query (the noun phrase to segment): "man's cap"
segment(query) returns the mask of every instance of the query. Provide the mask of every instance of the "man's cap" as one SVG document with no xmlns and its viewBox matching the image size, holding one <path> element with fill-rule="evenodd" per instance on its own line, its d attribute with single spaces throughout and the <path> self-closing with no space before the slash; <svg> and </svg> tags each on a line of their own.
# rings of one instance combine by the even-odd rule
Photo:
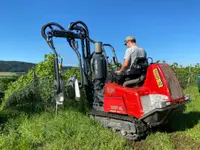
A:
<svg viewBox="0 0 200 150">
<path fill-rule="evenodd" d="M 124 42 L 125 46 L 128 41 L 132 41 L 136 39 L 132 36 L 127 36 Z"/>
</svg>

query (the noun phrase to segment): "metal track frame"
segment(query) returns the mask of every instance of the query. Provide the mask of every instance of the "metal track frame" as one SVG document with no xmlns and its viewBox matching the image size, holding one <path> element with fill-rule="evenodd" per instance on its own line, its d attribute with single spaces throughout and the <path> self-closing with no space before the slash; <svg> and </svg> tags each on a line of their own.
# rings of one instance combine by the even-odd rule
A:
<svg viewBox="0 0 200 150">
<path fill-rule="evenodd" d="M 121 115 L 110 113 L 105 113 L 107 112 L 100 111 L 93 109 L 91 112 L 90 117 L 95 120 L 99 122 L 105 127 L 112 130 L 113 131 L 129 140 L 133 140 L 135 141 L 140 139 L 144 137 L 149 133 L 150 129 L 150 127 L 146 124 L 144 122 L 140 121 L 136 118 L 129 116 L 125 115 Z"/>
</svg>

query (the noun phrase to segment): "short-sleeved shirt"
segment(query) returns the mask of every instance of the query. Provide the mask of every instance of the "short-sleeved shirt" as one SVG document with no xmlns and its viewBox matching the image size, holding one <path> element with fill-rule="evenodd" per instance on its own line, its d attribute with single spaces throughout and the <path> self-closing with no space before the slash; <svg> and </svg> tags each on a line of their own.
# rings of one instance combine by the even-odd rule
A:
<svg viewBox="0 0 200 150">
<path fill-rule="evenodd" d="M 136 45 L 137 46 L 133 46 L 129 48 L 127 48 L 125 54 L 124 59 L 128 60 L 129 62 L 129 64 L 126 70 L 126 71 L 130 71 L 130 69 L 132 65 L 137 57 L 146 57 L 146 53 L 144 49 Z"/>
</svg>

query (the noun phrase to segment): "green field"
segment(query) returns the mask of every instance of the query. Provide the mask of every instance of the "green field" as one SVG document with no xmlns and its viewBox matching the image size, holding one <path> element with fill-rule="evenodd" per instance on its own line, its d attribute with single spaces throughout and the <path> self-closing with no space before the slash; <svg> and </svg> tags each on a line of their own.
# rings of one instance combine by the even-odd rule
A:
<svg viewBox="0 0 200 150">
<path fill-rule="evenodd" d="M 0 78 L 3 78 L 8 77 L 9 78 L 10 77 L 17 76 L 17 73 L 11 72 L 0 72 Z"/>
<path fill-rule="evenodd" d="M 9 84 L 10 83 L 16 81 L 14 80 L 18 80 L 16 79 L 21 75 L 19 73 L 9 72 L 0 72 L 0 91 L 5 91 L 7 88 Z"/>
<path fill-rule="evenodd" d="M 1 124 L 0 145 L 0 149 L 10 150 L 11 149 L 18 149 L 27 150 L 31 149 L 60 150 L 104 150 L 124 150 L 129 149 L 148 150 L 171 150 L 175 149 L 180 150 L 200 150 L 200 103 L 200 96 L 198 92 L 196 87 L 191 87 L 184 92 L 191 95 L 192 102 L 188 103 L 185 108 L 184 114 L 178 114 L 171 117 L 171 122 L 168 126 L 154 130 L 147 136 L 145 140 L 140 141 L 136 142 L 130 142 L 102 127 L 98 123 L 94 122 L 88 117 L 75 109 L 71 107 L 61 111 L 59 115 L 55 117 L 54 113 L 50 112 L 47 112 L 39 114 L 35 114 L 30 116 L 26 115 L 21 115 L 16 118 L 11 118 L 7 121 Z M 0 120 L 3 122 L 3 113 Z"/>
</svg>

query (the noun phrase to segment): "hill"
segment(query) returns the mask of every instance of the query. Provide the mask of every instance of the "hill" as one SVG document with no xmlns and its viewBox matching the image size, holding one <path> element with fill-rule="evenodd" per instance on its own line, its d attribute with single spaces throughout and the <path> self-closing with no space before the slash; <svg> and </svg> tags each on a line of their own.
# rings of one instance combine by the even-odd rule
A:
<svg viewBox="0 0 200 150">
<path fill-rule="evenodd" d="M 26 72 L 30 69 L 36 66 L 36 64 L 34 63 L 25 62 L 17 61 L 6 61 L 0 60 L 0 72 Z M 65 66 L 64 69 L 72 68 L 72 66 Z"/>
<path fill-rule="evenodd" d="M 25 62 L 15 61 L 2 61 L 1 59 L 0 64 L 0 72 L 27 72 L 27 70 L 35 66 L 37 64 Z"/>
</svg>

